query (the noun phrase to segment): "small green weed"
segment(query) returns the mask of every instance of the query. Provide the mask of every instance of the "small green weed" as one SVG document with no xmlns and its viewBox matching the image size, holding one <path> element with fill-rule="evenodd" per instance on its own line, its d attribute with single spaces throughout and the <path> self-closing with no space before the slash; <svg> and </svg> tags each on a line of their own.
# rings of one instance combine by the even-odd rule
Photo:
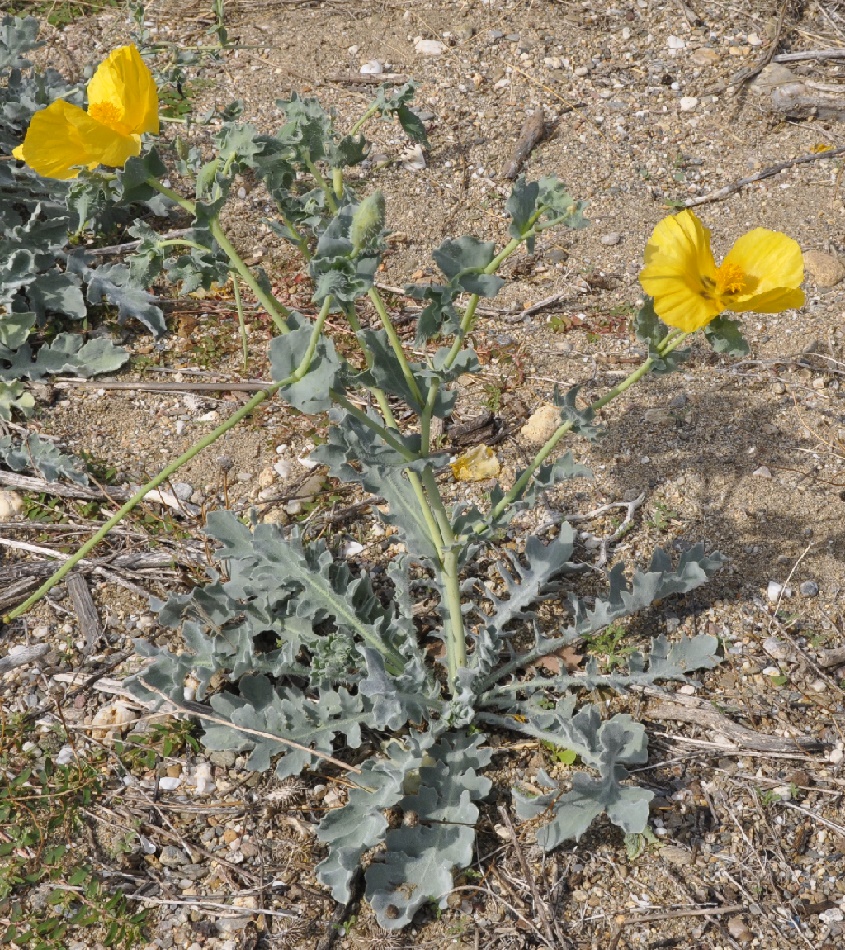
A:
<svg viewBox="0 0 845 950">
<path fill-rule="evenodd" d="M 636 649 L 632 646 L 621 646 L 621 643 L 627 632 L 621 624 L 613 623 L 600 632 L 585 639 L 590 652 L 603 657 L 608 668 L 611 669 L 624 663 L 626 657 L 630 656 Z"/>
<path fill-rule="evenodd" d="M 664 532 L 668 530 L 672 521 L 679 518 L 679 513 L 671 508 L 665 503 L 661 502 L 656 502 L 651 518 L 647 520 L 647 524 L 659 531 Z"/>
<path fill-rule="evenodd" d="M 86 2 L 73 2 L 73 0 L 46 0 L 41 4 L 23 3 L 12 3 L 6 13 L 23 16 L 29 15 L 46 19 L 53 27 L 61 29 L 73 22 L 76 18 L 95 15 L 106 9 L 118 6 L 118 0 L 86 0 Z"/>
<path fill-rule="evenodd" d="M 62 765 L 50 754 L 34 760 L 28 744 L 33 737 L 24 722 L 0 721 L 0 770 L 5 778 L 0 787 L 0 904 L 4 909 L 0 924 L 0 946 L 12 945 L 33 950 L 63 950 L 71 939 L 111 947 L 133 947 L 142 941 L 145 912 L 132 913 L 124 894 L 103 887 L 89 865 L 80 860 L 68 843 L 76 839 L 84 823 L 83 812 L 103 791 L 102 775 L 95 762 L 79 758 Z M 43 735 L 36 736 L 46 746 Z"/>
<path fill-rule="evenodd" d="M 648 825 L 642 833 L 626 834 L 624 841 L 627 856 L 629 861 L 634 861 L 644 853 L 651 847 L 656 847 L 660 844 L 659 840 L 652 831 Z"/>
</svg>

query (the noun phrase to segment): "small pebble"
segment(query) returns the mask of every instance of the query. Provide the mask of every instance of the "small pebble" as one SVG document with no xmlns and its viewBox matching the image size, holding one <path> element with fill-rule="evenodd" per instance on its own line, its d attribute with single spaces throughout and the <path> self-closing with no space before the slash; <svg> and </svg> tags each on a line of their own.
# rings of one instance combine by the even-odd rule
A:
<svg viewBox="0 0 845 950">
<path fill-rule="evenodd" d="M 435 57 L 442 55 L 444 48 L 444 44 L 437 40 L 429 40 L 418 38 L 414 43 L 414 47 L 417 53 L 424 56 Z"/>
<path fill-rule="evenodd" d="M 772 580 L 768 583 L 766 595 L 768 600 L 773 603 L 779 599 L 784 589 L 780 583 Z"/>
<path fill-rule="evenodd" d="M 789 646 L 784 642 L 775 637 L 767 637 L 762 644 L 763 650 L 774 659 L 779 660 L 786 660 L 790 654 Z"/>
<path fill-rule="evenodd" d="M 617 232 L 609 232 L 601 237 L 600 240 L 601 244 L 608 246 L 618 245 L 622 240 L 621 234 Z"/>
<path fill-rule="evenodd" d="M 160 863 L 166 867 L 173 867 L 188 865 L 190 862 L 187 856 L 181 848 L 172 845 L 168 845 L 163 848 L 159 857 Z"/>
<path fill-rule="evenodd" d="M 685 96 L 680 99 L 680 108 L 682 112 L 689 112 L 694 110 L 698 104 L 698 98 L 691 96 Z"/>
<path fill-rule="evenodd" d="M 817 597 L 819 594 L 819 586 L 817 582 L 813 580 L 808 580 L 801 583 L 799 587 L 799 590 L 802 596 L 807 597 Z"/>
</svg>

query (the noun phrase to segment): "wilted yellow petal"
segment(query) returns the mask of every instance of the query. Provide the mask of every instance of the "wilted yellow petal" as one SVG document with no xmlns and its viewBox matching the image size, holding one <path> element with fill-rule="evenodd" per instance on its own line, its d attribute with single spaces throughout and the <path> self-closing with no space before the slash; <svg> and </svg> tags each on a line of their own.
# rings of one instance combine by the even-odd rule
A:
<svg viewBox="0 0 845 950">
<path fill-rule="evenodd" d="M 115 49 L 98 68 L 87 87 L 89 105 L 88 110 L 93 117 L 124 135 L 150 133 L 159 134 L 158 95 L 153 77 L 134 44 Z"/>
<path fill-rule="evenodd" d="M 493 449 L 485 445 L 477 445 L 461 455 L 450 465 L 456 481 L 483 481 L 498 475 L 501 467 L 498 459 Z"/>
</svg>

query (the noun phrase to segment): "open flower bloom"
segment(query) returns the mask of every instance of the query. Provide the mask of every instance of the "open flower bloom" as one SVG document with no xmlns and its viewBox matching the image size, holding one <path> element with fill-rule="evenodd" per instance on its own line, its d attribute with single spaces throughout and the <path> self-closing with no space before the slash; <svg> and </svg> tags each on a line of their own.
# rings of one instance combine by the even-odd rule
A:
<svg viewBox="0 0 845 950">
<path fill-rule="evenodd" d="M 804 275 L 803 257 L 798 244 L 782 233 L 761 228 L 754 229 L 738 239 L 720 266 L 716 266 L 710 247 L 710 232 L 691 211 L 685 210 L 658 223 L 645 249 L 645 266 L 638 277 L 645 292 L 654 298 L 654 310 L 663 322 L 686 332 L 693 332 L 703 327 L 724 311 L 774 313 L 801 306 L 805 298 L 800 286 Z"/>
<path fill-rule="evenodd" d="M 101 164 L 113 167 L 123 167 L 128 159 L 140 153 L 141 134 L 149 132 L 157 134 L 159 130 L 158 95 L 153 78 L 134 44 L 115 49 L 98 68 L 87 86 L 88 111 L 63 100 L 57 100 L 33 116 L 24 143 L 13 151 L 14 157 L 22 160 L 43 177 L 64 179 L 77 178 L 79 165 L 94 168 Z"/>
</svg>

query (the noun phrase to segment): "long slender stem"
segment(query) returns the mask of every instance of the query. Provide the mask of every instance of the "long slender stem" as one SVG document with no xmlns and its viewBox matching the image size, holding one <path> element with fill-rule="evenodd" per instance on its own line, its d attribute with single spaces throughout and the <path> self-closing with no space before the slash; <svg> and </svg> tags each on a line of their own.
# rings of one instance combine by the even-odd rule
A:
<svg viewBox="0 0 845 950">
<path fill-rule="evenodd" d="M 151 176 L 145 180 L 149 185 L 176 203 L 186 211 L 192 215 L 196 215 L 196 203 L 184 197 L 155 178 Z"/>
<path fill-rule="evenodd" d="M 7 623 L 25 613 L 40 600 L 104 539 L 109 532 L 117 525 L 152 491 L 165 482 L 181 468 L 235 426 L 280 387 L 290 381 L 286 380 L 274 384 L 259 392 L 224 422 L 192 446 L 136 492 L 126 503 L 39 588 L 29 598 L 2 619 Z"/>
<path fill-rule="evenodd" d="M 212 219 L 209 228 L 213 236 L 247 286 L 269 314 L 279 332 L 283 334 L 290 332 L 285 319 L 291 312 L 264 290 L 255 278 L 249 268 L 239 255 L 229 240 L 217 219 Z"/>
<path fill-rule="evenodd" d="M 327 205 L 332 212 L 336 213 L 338 209 L 338 203 L 333 189 L 322 175 L 316 165 L 309 157 L 305 157 L 304 162 L 309 171 L 316 181 L 325 195 Z"/>
<path fill-rule="evenodd" d="M 306 353 L 295 370 L 286 379 L 276 382 L 259 392 L 224 422 L 192 446 L 136 492 L 127 502 L 34 593 L 25 601 L 2 619 L 7 623 L 19 617 L 44 596 L 103 540 L 113 527 L 120 523 L 150 492 L 165 482 L 182 467 L 235 426 L 281 387 L 300 381 L 309 370 L 331 303 L 330 296 L 324 303 L 321 313 L 315 323 Z"/>
<path fill-rule="evenodd" d="M 386 427 L 381 425 L 369 416 L 363 410 L 356 406 L 340 393 L 332 391 L 331 396 L 333 402 L 340 406 L 369 428 L 406 459 L 410 462 L 416 460 L 417 456 L 412 452 Z"/>
<path fill-rule="evenodd" d="M 400 365 L 403 376 L 417 404 L 421 406 L 425 403 L 416 379 L 409 365 L 400 340 L 377 288 L 371 287 L 367 294 L 378 314 L 395 356 Z"/>
<path fill-rule="evenodd" d="M 510 504 L 520 497 L 538 469 L 548 457 L 560 441 L 573 428 L 574 422 L 570 420 L 560 425 L 540 450 L 521 476 L 488 515 L 488 523 L 493 523 L 500 517 Z M 632 373 L 589 406 L 589 410 L 595 413 L 650 372 L 655 362 L 655 358 L 649 357 Z M 664 340 L 658 349 L 660 356 L 666 356 L 679 346 L 689 334 L 679 331 L 673 331 Z"/>
<path fill-rule="evenodd" d="M 229 258 L 235 269 L 271 317 L 280 333 L 287 334 L 289 330 L 284 319 L 289 315 L 289 311 L 273 297 L 264 291 L 225 234 L 217 218 L 209 223 L 209 229 L 217 242 Z M 176 203 L 192 215 L 196 216 L 196 203 L 180 195 L 172 189 L 164 185 L 154 177 L 150 176 L 146 180 L 149 185 Z"/>
<path fill-rule="evenodd" d="M 239 278 L 235 273 L 232 280 L 234 296 L 237 310 L 240 336 L 241 335 L 243 366 L 245 372 L 248 365 L 248 342 L 245 323 L 243 306 L 241 296 Z"/>
</svg>

